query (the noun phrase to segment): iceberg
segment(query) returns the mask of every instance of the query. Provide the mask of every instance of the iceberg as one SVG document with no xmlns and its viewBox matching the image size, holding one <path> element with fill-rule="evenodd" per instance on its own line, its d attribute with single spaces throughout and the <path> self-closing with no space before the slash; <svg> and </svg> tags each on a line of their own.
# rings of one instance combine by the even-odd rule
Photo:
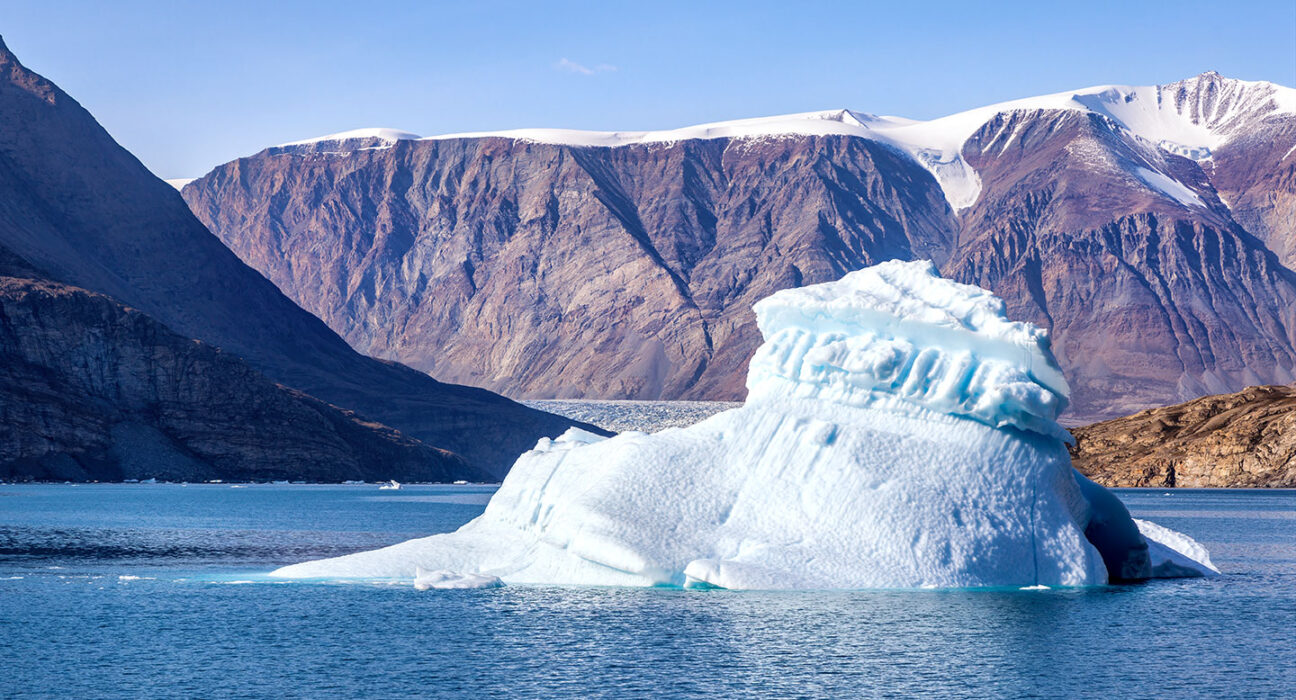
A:
<svg viewBox="0 0 1296 700">
<path fill-rule="evenodd" d="M 1067 403 L 1068 389 L 1042 328 L 1008 319 L 1003 302 L 983 289 L 942 279 L 932 263 L 891 261 L 848 274 L 838 281 L 776 292 L 753 307 L 765 341 L 750 361 L 746 404 L 685 428 L 602 437 L 574 428 L 522 455 L 479 517 L 452 533 L 416 539 L 382 549 L 284 567 L 271 575 L 294 578 L 390 578 L 476 582 L 745 589 L 833 589 L 1081 586 L 1162 576 L 1198 576 L 1216 573 L 1203 547 L 1181 534 L 1133 519 L 1115 496 L 1072 470 L 1066 445 L 1071 436 L 1055 422 Z"/>
</svg>

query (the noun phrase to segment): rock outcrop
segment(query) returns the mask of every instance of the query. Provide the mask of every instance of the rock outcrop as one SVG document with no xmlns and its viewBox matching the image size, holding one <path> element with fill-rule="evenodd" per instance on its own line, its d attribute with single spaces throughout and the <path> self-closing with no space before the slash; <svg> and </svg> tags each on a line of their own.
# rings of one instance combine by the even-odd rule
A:
<svg viewBox="0 0 1296 700">
<path fill-rule="evenodd" d="M 998 105 L 926 123 L 840 111 L 637 134 L 539 130 L 417 139 L 412 134 L 372 131 L 279 146 L 223 165 L 182 189 L 191 208 L 231 249 L 358 348 L 450 379 L 526 398 L 742 399 L 745 362 L 758 343 L 749 306 L 777 289 L 829 280 L 881 260 L 931 258 L 947 276 L 986 287 L 1008 301 L 1010 313 L 1048 327 L 1074 393 L 1072 421 L 1092 420 L 1258 383 L 1289 383 L 1296 377 L 1296 276 L 1290 268 L 1296 194 L 1296 91 L 1265 83 L 1248 83 L 1210 74 L 1151 88 L 1097 88 Z"/>
<path fill-rule="evenodd" d="M 135 420 L 136 411 L 173 410 L 176 395 L 193 400 L 195 409 L 230 410 L 224 399 L 238 395 L 259 406 L 276 406 L 277 416 L 315 423 L 318 429 L 283 428 L 279 448 L 290 450 L 291 439 L 334 443 L 330 449 L 306 447 L 285 465 L 303 466 L 312 457 L 340 460 L 329 473 L 356 473 L 353 464 L 367 477 L 384 478 L 392 468 L 413 478 L 476 478 L 485 472 L 497 477 L 540 437 L 559 434 L 573 422 L 525 407 L 481 389 L 440 383 L 408 367 L 363 356 L 235 256 L 196 219 L 173 188 L 157 178 L 109 136 L 87 111 L 52 83 L 27 69 L 0 43 L 0 250 L 10 275 L 30 281 L 15 284 L 7 301 L 29 311 L 28 320 L 6 330 L 8 340 L 23 348 L 27 333 L 48 333 L 38 344 L 13 356 L 29 364 L 11 372 L 8 400 L 37 401 L 20 383 L 31 381 L 68 382 L 69 399 L 88 386 L 76 372 L 120 378 L 120 385 L 94 385 L 97 399 L 130 403 L 103 418 L 102 427 Z M 159 420 L 149 425 L 195 455 L 229 451 L 230 461 L 210 460 L 215 469 L 260 469 L 258 460 L 236 444 L 243 439 L 274 438 L 273 426 L 256 427 L 252 414 L 235 412 L 210 416 L 212 429 L 201 448 L 176 433 L 184 428 Z M 165 331 L 213 345 L 246 364 L 167 351 L 170 360 L 138 360 L 162 373 L 171 359 L 192 371 L 212 371 L 216 375 L 156 380 L 130 357 L 152 358 L 153 340 Z M 31 439 L 71 444 L 86 437 L 76 423 L 58 423 L 60 409 L 51 404 L 43 437 L 23 434 L 17 423 L 0 423 L 0 445 L 28 444 Z M 113 316 L 96 293 L 147 316 L 158 328 L 141 332 L 149 323 L 132 314 Z M 102 459 L 98 445 L 118 444 L 108 435 L 87 442 L 86 463 Z M 40 405 L 6 405 L 7 415 L 35 415 Z M 16 465 L 46 464 L 22 447 Z M 356 430 L 370 422 L 391 426 L 362 437 Z M 372 471 L 365 466 L 392 455 L 393 465 Z M 61 365 L 60 355 L 79 357 L 83 367 Z M 350 417 L 321 402 L 357 412 Z M 241 384 L 219 389 L 223 377 Z M 46 289 L 37 302 L 32 289 Z M 68 402 L 44 394 L 63 407 Z M 274 388 L 278 383 L 299 393 Z"/>
<path fill-rule="evenodd" d="M 1072 430 L 1077 442 L 1071 449 L 1073 465 L 1086 476 L 1106 486 L 1135 487 L 1296 487 L 1296 386 L 1255 386 L 1233 394 L 1208 396 L 1177 405 L 1158 408 Z"/>
</svg>

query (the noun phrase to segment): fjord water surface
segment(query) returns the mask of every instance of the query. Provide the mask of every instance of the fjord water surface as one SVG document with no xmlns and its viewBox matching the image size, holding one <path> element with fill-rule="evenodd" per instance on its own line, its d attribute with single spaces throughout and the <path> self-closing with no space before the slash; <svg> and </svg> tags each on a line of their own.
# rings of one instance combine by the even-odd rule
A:
<svg viewBox="0 0 1296 700">
<path fill-rule="evenodd" d="M 366 549 L 455 528 L 482 511 L 493 486 L 423 486 L 380 492 L 374 486 L 230 485 L 0 485 L 0 697 L 508 697 L 770 696 L 1087 697 L 1291 696 L 1296 680 L 1296 491 L 1119 490 L 1133 514 L 1190 534 L 1209 547 L 1224 576 L 1208 580 L 1171 580 L 1095 589 L 878 592 L 751 592 L 525 587 L 460 591 L 415 591 L 409 583 L 284 583 L 262 577 L 281 564 Z"/>
</svg>

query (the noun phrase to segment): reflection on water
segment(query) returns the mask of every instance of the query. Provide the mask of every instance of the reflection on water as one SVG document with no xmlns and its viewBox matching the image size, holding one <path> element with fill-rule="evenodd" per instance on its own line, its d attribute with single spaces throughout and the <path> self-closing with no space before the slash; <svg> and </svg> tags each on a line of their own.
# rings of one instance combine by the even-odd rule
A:
<svg viewBox="0 0 1296 700">
<path fill-rule="evenodd" d="M 1209 547 L 1225 577 L 1080 590 L 793 593 L 518 587 L 491 590 L 416 592 L 407 582 L 302 584 L 268 581 L 260 574 L 283 563 L 374 547 L 459 526 L 479 513 L 491 489 L 482 487 L 410 487 L 388 497 L 369 487 L 254 486 L 247 488 L 143 486 L 0 486 L 0 696 L 412 696 L 531 697 L 575 694 L 604 697 L 689 695 L 1043 697 L 1283 696 L 1292 688 L 1296 632 L 1296 496 L 1290 492 L 1124 491 L 1132 511 L 1193 535 Z"/>
</svg>

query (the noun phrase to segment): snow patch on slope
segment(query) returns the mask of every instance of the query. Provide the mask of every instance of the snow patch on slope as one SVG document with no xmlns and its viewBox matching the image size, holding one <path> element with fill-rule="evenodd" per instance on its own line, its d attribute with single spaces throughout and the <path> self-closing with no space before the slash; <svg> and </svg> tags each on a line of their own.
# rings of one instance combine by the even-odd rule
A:
<svg viewBox="0 0 1296 700">
<path fill-rule="evenodd" d="M 1154 191 L 1164 194 L 1185 206 L 1194 206 L 1205 207 L 1206 205 L 1196 193 L 1180 182 L 1162 173 L 1142 167 L 1135 167 L 1134 173 L 1138 179 Z"/>
</svg>

